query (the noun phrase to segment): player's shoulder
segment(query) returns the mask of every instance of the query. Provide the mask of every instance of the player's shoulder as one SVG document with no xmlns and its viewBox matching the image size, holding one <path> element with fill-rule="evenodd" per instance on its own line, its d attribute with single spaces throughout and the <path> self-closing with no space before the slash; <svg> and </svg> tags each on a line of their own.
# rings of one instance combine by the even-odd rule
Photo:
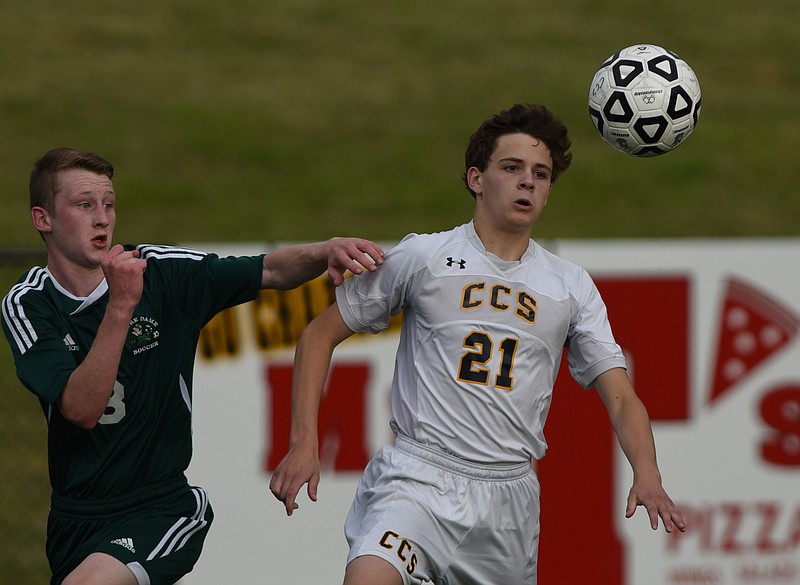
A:
<svg viewBox="0 0 800 585">
<path fill-rule="evenodd" d="M 461 239 L 459 227 L 449 230 L 440 232 L 422 233 L 413 232 L 408 234 L 393 246 L 387 247 L 383 267 L 378 271 L 364 275 L 357 279 L 349 279 L 350 283 L 349 286 L 360 286 L 369 282 L 392 282 L 397 283 L 407 281 L 417 274 L 427 269 L 433 259 L 441 255 L 441 250 L 447 247 L 452 241 Z"/>
<path fill-rule="evenodd" d="M 532 260 L 529 268 L 539 274 L 544 271 L 550 276 L 549 280 L 565 293 L 575 297 L 583 296 L 587 290 L 593 288 L 592 279 L 586 270 L 581 266 L 561 256 L 542 245 L 532 240 Z"/>
<path fill-rule="evenodd" d="M 46 286 L 47 281 L 51 279 L 49 271 L 45 268 L 38 266 L 34 266 L 20 276 L 16 283 L 11 287 L 3 299 L 3 306 L 5 307 L 7 303 L 15 303 L 28 302 L 45 294 Z"/>
<path fill-rule="evenodd" d="M 20 354 L 25 353 L 31 346 L 37 335 L 30 320 L 35 316 L 49 322 L 53 314 L 57 311 L 58 301 L 53 294 L 53 280 L 46 268 L 36 266 L 21 276 L 17 282 L 3 298 L 1 312 L 3 329 L 12 348 L 17 348 Z"/>
<path fill-rule="evenodd" d="M 400 243 L 407 245 L 413 245 L 421 247 L 429 247 L 433 245 L 439 245 L 451 241 L 455 239 L 464 238 L 464 226 L 460 225 L 448 230 L 436 232 L 422 233 L 412 232 L 403 237 Z"/>
<path fill-rule="evenodd" d="M 565 278 L 582 278 L 587 274 L 585 269 L 579 265 L 563 257 L 548 249 L 543 245 L 532 240 L 533 255 L 536 262 L 548 270 Z"/>
<path fill-rule="evenodd" d="M 459 226 L 447 231 L 424 233 L 410 233 L 405 236 L 394 246 L 387 253 L 387 257 L 397 256 L 401 256 L 407 259 L 415 258 L 420 263 L 424 264 L 440 250 L 456 242 L 461 241 L 466 239 L 463 233 L 463 226 Z"/>
</svg>

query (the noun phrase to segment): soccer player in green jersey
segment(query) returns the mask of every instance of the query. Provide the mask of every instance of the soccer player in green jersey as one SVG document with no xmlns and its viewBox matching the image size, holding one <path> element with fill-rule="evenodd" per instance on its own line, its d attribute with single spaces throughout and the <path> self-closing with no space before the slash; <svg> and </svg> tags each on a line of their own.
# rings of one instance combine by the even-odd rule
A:
<svg viewBox="0 0 800 585">
<path fill-rule="evenodd" d="M 323 242 L 288 246 L 267 255 L 222 258 L 213 254 L 170 246 L 112 244 L 116 219 L 112 164 L 94 153 L 59 147 L 36 161 L 30 180 L 31 218 L 46 244 L 47 265 L 26 272 L 2 301 L 2 324 L 14 356 L 18 377 L 39 399 L 48 423 L 48 449 L 52 502 L 48 523 L 46 552 L 52 571 L 51 584 L 156 585 L 174 583 L 194 567 L 213 516 L 205 490 L 189 485 L 184 473 L 191 459 L 192 378 L 196 346 L 201 328 L 220 310 L 254 299 L 261 288 L 290 289 L 326 271 L 335 285 L 340 285 L 347 269 L 356 274 L 377 269 L 384 253 L 374 242 L 356 238 L 334 238 Z"/>
</svg>

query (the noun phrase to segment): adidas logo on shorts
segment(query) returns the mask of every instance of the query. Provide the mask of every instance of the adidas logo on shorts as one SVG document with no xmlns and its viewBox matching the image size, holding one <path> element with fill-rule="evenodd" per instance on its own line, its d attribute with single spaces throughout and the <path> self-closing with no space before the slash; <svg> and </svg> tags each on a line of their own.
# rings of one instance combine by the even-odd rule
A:
<svg viewBox="0 0 800 585">
<path fill-rule="evenodd" d="M 136 552 L 134 546 L 133 540 L 130 538 L 117 538 L 119 539 L 112 540 L 110 544 L 116 544 L 122 546 L 127 549 L 134 553 Z"/>
</svg>

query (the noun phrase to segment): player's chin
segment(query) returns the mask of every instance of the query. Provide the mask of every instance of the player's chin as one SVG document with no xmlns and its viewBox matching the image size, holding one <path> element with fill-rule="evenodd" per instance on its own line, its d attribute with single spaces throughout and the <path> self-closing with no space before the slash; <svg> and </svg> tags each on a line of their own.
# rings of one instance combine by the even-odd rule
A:
<svg viewBox="0 0 800 585">
<path fill-rule="evenodd" d="M 509 222 L 509 227 L 518 230 L 530 230 L 540 216 L 540 211 L 533 206 L 529 206 L 531 207 L 515 209 Z"/>
<path fill-rule="evenodd" d="M 97 247 L 93 247 L 84 254 L 87 265 L 93 266 L 100 265 L 102 261 L 109 252 L 109 248 L 110 247 L 106 246 L 102 248 Z"/>
</svg>

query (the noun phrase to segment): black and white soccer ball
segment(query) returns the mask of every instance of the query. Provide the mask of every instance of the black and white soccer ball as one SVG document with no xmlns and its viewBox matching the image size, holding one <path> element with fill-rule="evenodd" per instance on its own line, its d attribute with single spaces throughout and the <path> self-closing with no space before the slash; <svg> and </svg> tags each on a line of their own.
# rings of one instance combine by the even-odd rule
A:
<svg viewBox="0 0 800 585">
<path fill-rule="evenodd" d="M 659 156 L 672 150 L 684 142 L 697 125 L 701 109 L 701 91 L 697 77 L 687 62 L 670 50 L 651 44 L 640 44 L 625 48 L 614 54 L 602 64 L 592 80 L 589 92 L 589 114 L 600 136 L 610 145 L 623 153 L 643 157 Z"/>
</svg>

